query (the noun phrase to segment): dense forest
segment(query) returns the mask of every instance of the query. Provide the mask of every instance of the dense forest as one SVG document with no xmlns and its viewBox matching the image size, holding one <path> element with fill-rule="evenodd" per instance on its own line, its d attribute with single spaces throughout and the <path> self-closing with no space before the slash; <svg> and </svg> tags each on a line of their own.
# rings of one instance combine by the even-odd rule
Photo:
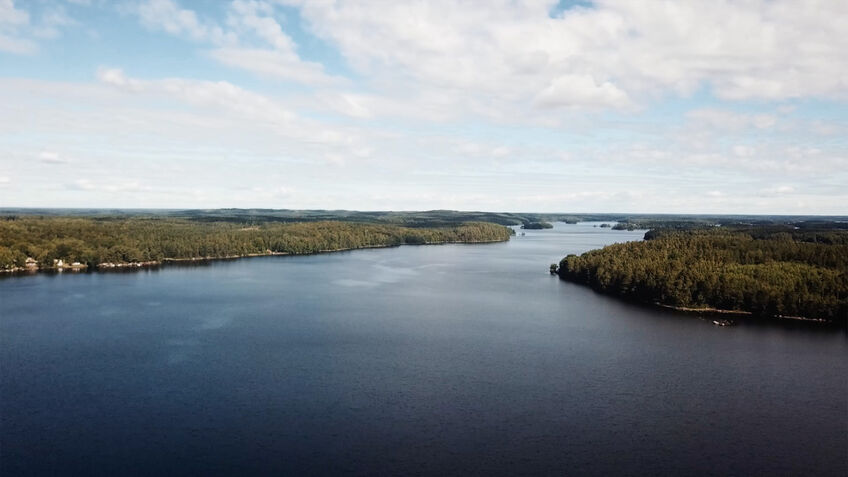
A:
<svg viewBox="0 0 848 477">
<path fill-rule="evenodd" d="M 562 278 L 590 286 L 599 291 L 637 300 L 683 308 L 708 308 L 744 311 L 763 316 L 791 316 L 845 323 L 848 318 L 848 231 L 808 229 L 768 225 L 764 226 L 698 228 L 689 230 L 663 229 L 648 231 L 643 242 L 632 242 L 612 245 L 580 255 L 570 255 L 561 260 L 556 271 Z"/>
<path fill-rule="evenodd" d="M 425 228 L 380 224 L 346 223 L 331 221 L 296 223 L 269 222 L 248 225 L 234 222 L 217 222 L 157 217 L 107 217 L 103 218 L 18 216 L 0 219 L 0 270 L 26 267 L 30 257 L 30 267 L 53 268 L 60 259 L 67 264 L 76 263 L 96 268 L 102 264 L 156 262 L 170 259 L 215 258 L 269 254 L 303 254 L 344 249 L 412 244 L 507 241 L 513 231 L 505 226 L 488 223 L 463 223 L 450 226 Z"/>
<path fill-rule="evenodd" d="M 548 222 L 530 222 L 521 226 L 522 229 L 526 229 L 531 230 L 549 229 L 554 228 L 552 224 Z"/>
</svg>

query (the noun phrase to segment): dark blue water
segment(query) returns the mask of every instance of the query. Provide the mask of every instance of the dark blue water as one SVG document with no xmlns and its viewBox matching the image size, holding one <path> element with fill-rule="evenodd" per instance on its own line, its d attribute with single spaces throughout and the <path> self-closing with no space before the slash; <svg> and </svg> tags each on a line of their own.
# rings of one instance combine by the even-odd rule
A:
<svg viewBox="0 0 848 477">
<path fill-rule="evenodd" d="M 0 469 L 1 475 L 208 475 L 272 473 L 294 475 L 595 474 L 848 475 L 848 341 L 844 332 L 802 325 L 780 326 L 751 322 L 723 328 L 696 317 L 628 304 L 548 275 L 548 265 L 565 255 L 640 237 L 641 233 L 559 224 L 554 230 L 530 231 L 503 244 L 404 247 L 299 257 L 267 257 L 127 273 L 41 275 L 0 279 Z"/>
</svg>

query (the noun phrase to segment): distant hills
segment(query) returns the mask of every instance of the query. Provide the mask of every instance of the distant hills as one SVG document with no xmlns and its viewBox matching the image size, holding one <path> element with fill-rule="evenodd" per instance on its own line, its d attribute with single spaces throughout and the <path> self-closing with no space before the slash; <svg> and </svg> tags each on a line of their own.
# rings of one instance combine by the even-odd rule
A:
<svg viewBox="0 0 848 477">
<path fill-rule="evenodd" d="M 142 216 L 178 218 L 201 221 L 245 223 L 333 221 L 403 225 L 409 227 L 437 227 L 469 222 L 489 222 L 504 225 L 523 225 L 540 222 L 565 222 L 572 223 L 589 221 L 622 223 L 622 227 L 645 229 L 660 227 L 672 227 L 687 228 L 693 225 L 757 225 L 776 224 L 803 227 L 848 228 L 848 216 L 760 215 L 643 214 L 623 213 L 531 213 L 440 210 L 418 211 L 380 211 L 267 209 L 259 208 L 245 209 L 235 208 L 213 209 L 138 209 L 48 208 L 0 208 L 0 217 L 41 215 L 46 216 L 73 216 L 103 218 L 121 218 Z"/>
</svg>

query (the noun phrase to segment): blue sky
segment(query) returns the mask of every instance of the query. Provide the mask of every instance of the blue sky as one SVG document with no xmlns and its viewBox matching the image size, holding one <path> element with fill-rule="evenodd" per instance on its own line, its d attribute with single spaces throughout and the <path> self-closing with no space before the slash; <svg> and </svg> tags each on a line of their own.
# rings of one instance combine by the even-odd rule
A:
<svg viewBox="0 0 848 477">
<path fill-rule="evenodd" d="M 606 212 L 848 214 L 848 37 L 839 29 L 848 19 L 848 3 L 808 1 L 547 1 L 429 2 L 250 0 L 210 2 L 181 0 L 0 0 L 0 206 L 181 208 L 246 207 L 388 210 L 458 209 L 557 212 Z"/>
</svg>

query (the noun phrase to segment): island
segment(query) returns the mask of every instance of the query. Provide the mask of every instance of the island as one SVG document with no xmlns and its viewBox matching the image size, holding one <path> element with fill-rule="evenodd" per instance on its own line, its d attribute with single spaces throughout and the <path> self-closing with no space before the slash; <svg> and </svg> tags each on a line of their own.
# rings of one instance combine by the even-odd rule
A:
<svg viewBox="0 0 848 477">
<path fill-rule="evenodd" d="M 848 231 L 839 228 L 803 227 L 788 225 L 746 225 L 717 227 L 663 228 L 647 231 L 644 241 L 615 244 L 579 255 L 571 254 L 562 259 L 555 271 L 563 279 L 589 286 L 600 292 L 638 301 L 689 311 L 735 313 L 770 318 L 789 318 L 823 321 L 845 325 L 848 318 Z"/>
<path fill-rule="evenodd" d="M 639 227 L 637 224 L 629 222 L 619 222 L 612 227 L 612 230 L 620 230 L 633 231 L 638 229 Z"/>
<path fill-rule="evenodd" d="M 554 228 L 552 224 L 548 222 L 529 222 L 522 225 L 521 228 L 524 229 L 532 230 L 549 229 Z"/>
</svg>

